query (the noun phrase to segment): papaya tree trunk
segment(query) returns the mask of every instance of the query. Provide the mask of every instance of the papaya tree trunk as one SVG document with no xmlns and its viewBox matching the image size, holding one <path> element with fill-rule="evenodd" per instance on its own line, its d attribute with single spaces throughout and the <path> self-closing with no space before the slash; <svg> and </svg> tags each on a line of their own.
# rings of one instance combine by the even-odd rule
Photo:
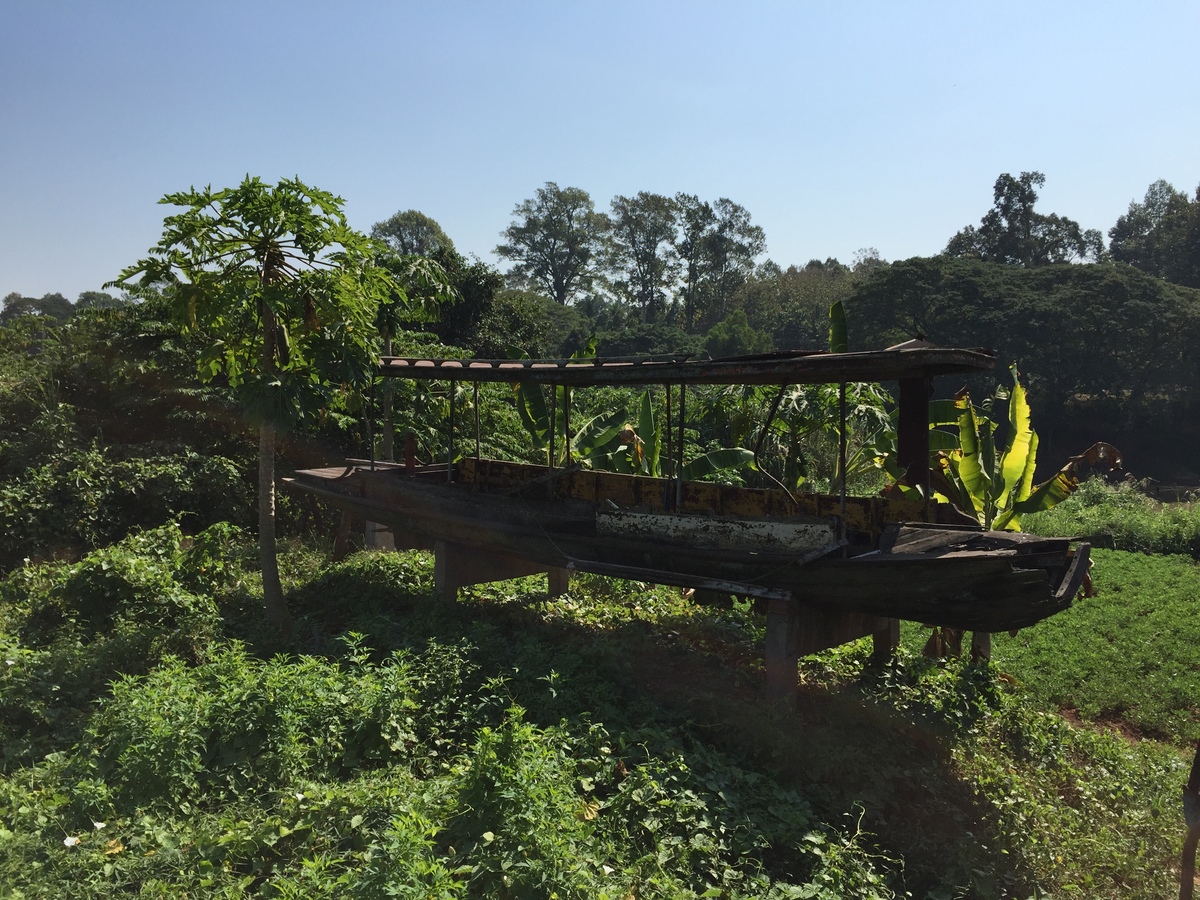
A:
<svg viewBox="0 0 1200 900">
<path fill-rule="evenodd" d="M 284 599 L 278 570 L 275 521 L 275 429 L 264 421 L 259 430 L 259 547 L 264 599 L 268 620 L 284 635 L 292 634 L 293 624 Z"/>
<path fill-rule="evenodd" d="M 259 426 L 259 547 L 264 599 L 268 621 L 284 636 L 292 635 L 293 624 L 284 600 L 278 569 L 275 521 L 275 427 L 265 420 Z M 260 300 L 260 313 L 263 325 L 263 346 L 261 364 L 262 371 L 276 375 L 275 360 L 277 350 L 278 330 L 274 313 L 264 301 Z"/>
</svg>

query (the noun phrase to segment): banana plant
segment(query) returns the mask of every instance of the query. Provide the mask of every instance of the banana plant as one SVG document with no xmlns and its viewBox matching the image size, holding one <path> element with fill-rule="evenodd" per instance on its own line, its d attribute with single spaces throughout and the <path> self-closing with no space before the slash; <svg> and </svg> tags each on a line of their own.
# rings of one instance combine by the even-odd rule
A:
<svg viewBox="0 0 1200 900">
<path fill-rule="evenodd" d="M 933 401 L 930 411 L 931 436 L 940 435 L 936 440 L 943 445 L 954 436 L 937 430 L 940 426 L 957 425 L 957 446 L 931 449 L 931 485 L 938 499 L 948 500 L 969 514 L 973 514 L 985 529 L 1020 531 L 1019 515 L 1050 509 L 1069 496 L 1077 487 L 1084 467 L 1116 469 L 1121 463 L 1120 453 L 1107 443 L 1098 443 L 1070 461 L 1047 482 L 1034 486 L 1038 438 L 1031 425 L 1031 410 L 1016 365 L 1010 367 L 1014 385 L 1009 391 L 998 390 L 990 405 L 994 408 L 997 402 L 1008 399 L 1008 446 L 998 446 L 996 437 L 997 425 L 985 411 L 974 406 L 965 390 L 951 401 Z"/>
<path fill-rule="evenodd" d="M 642 393 L 638 406 L 639 411 L 636 429 L 632 423 L 625 423 L 606 445 L 599 445 L 594 452 L 582 460 L 593 468 L 630 474 L 664 477 L 670 475 L 669 462 L 662 458 L 664 432 L 656 420 L 652 394 L 647 390 Z M 682 466 L 678 476 L 685 480 L 697 480 L 726 471 L 754 467 L 754 455 L 752 451 L 739 447 L 715 449 L 695 458 Z"/>
<path fill-rule="evenodd" d="M 610 444 L 622 430 L 625 418 L 623 409 L 595 416 L 573 429 L 567 441 L 563 443 L 561 437 L 566 429 L 566 401 L 572 389 L 565 386 L 554 386 L 553 429 L 551 425 L 551 413 L 543 386 L 531 383 L 513 383 L 511 387 L 514 401 L 520 420 L 531 438 L 534 447 L 546 453 L 547 461 L 554 466 L 564 464 L 568 458 L 586 460 L 598 453 L 600 448 Z M 594 335 L 585 346 L 572 355 L 572 360 L 584 360 L 594 358 L 596 340 Z M 515 359 L 528 358 L 526 353 L 510 349 L 509 356 Z M 555 458 L 550 458 L 550 439 L 552 431 L 555 436 Z"/>
<path fill-rule="evenodd" d="M 628 420 L 624 409 L 620 409 L 598 414 L 573 429 L 565 443 L 557 436 L 555 458 L 549 458 L 550 434 L 561 436 L 566 429 L 564 410 L 570 387 L 558 386 L 554 388 L 554 427 L 551 429 L 551 413 L 543 387 L 537 384 L 513 383 L 512 388 L 518 415 L 536 447 L 545 451 L 550 463 L 563 466 L 570 459 L 594 469 L 658 477 L 670 474 L 662 453 L 665 431 L 655 417 L 653 397 L 650 391 L 644 391 L 639 399 L 636 425 Z M 721 448 L 704 454 L 686 463 L 678 475 L 684 479 L 695 480 L 726 471 L 753 466 L 753 452 L 742 448 Z M 573 360 L 595 358 L 595 338 L 573 356 Z M 510 353 L 515 359 L 524 356 Z"/>
</svg>

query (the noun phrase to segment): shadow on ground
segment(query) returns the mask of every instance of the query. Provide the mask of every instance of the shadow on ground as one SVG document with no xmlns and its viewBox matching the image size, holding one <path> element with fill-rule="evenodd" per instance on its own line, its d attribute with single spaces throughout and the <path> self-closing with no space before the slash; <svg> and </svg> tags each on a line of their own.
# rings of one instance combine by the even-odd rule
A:
<svg viewBox="0 0 1200 900">
<path fill-rule="evenodd" d="M 440 603 L 425 586 L 384 585 L 367 573 L 335 569 L 292 594 L 288 601 L 301 617 L 302 652 L 340 654 L 338 636 L 348 630 L 365 634 L 367 644 L 382 653 L 465 641 L 481 678 L 503 678 L 514 703 L 526 709 L 528 720 L 543 727 L 582 717 L 603 723 L 613 733 L 649 726 L 681 727 L 698 743 L 721 750 L 804 794 L 825 821 L 870 834 L 880 855 L 891 860 L 912 895 L 989 897 L 1034 894 L 1034 877 L 1002 835 L 988 805 L 957 775 L 949 755 L 951 737 L 914 717 L 884 707 L 853 684 L 836 689 L 801 684 L 796 710 L 782 710 L 765 702 L 757 671 L 695 648 L 668 627 L 638 621 L 594 629 L 546 616 L 552 602 L 540 593 L 524 593 L 502 601 L 471 596 L 455 605 Z M 548 690 L 551 672 L 562 690 Z"/>
</svg>

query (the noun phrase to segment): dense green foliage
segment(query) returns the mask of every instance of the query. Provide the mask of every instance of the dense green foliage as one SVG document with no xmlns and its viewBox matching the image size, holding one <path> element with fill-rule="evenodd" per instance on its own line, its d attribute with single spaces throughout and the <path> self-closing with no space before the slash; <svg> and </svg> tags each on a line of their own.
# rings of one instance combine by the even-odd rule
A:
<svg viewBox="0 0 1200 900">
<path fill-rule="evenodd" d="M 1022 630 L 1016 637 L 998 636 L 995 643 L 996 662 L 1026 684 L 1029 693 L 1050 708 L 1072 709 L 1086 720 L 1107 722 L 1136 735 L 1148 735 L 1183 745 L 1200 739 L 1195 700 L 1200 685 L 1194 650 L 1200 638 L 1200 570 L 1195 561 L 1183 556 L 1153 556 L 1096 549 L 1093 575 L 1097 597 L 1079 599 L 1071 609 L 1032 629 Z M 1147 647 L 1147 651 L 1133 654 L 1131 647 Z"/>
<path fill-rule="evenodd" d="M 774 716 L 754 698 L 762 621 L 748 609 L 696 608 L 673 592 L 582 576 L 568 596 L 548 603 L 534 581 L 483 588 L 454 610 L 431 599 L 429 560 L 410 555 L 361 555 L 331 567 L 306 553 L 284 557 L 291 605 L 308 637 L 297 655 L 274 655 L 275 639 L 239 611 L 257 589 L 234 533 L 216 531 L 190 544 L 169 527 L 93 554 L 79 564 L 19 568 L 0 591 L 6 772 L 0 783 L 0 880 L 25 896 L 147 895 L 226 892 L 254 896 L 688 897 L 976 897 L 1056 895 L 1075 885 L 1092 897 L 1153 897 L 1168 891 L 1185 758 L 1167 746 L 1077 728 L 1034 704 L 1038 689 L 960 661 L 936 662 L 907 654 L 882 669 L 866 665 L 867 646 L 851 645 L 804 661 L 801 708 L 794 718 Z M 1084 681 L 1066 687 L 1066 701 L 1084 714 L 1093 689 Z M 1001 647 L 998 665 L 1021 676 L 1020 662 Z M 1117 634 L 1117 645 L 1133 649 L 1143 636 Z"/>
<path fill-rule="evenodd" d="M 1002 362 L 1017 361 L 1027 380 L 1045 458 L 1057 467 L 1080 449 L 1103 439 L 1121 449 L 1130 468 L 1141 474 L 1188 472 L 1196 478 L 1191 442 L 1200 438 L 1195 404 L 1200 378 L 1200 294 L 1191 289 L 1175 286 L 1119 264 L 1021 267 L 961 259 L 934 258 L 906 260 L 878 270 L 859 285 L 847 303 L 853 348 L 884 347 L 919 333 L 939 345 L 992 347 Z M 985 394 L 990 378 L 970 385 L 976 394 Z"/>
<path fill-rule="evenodd" d="M 1159 504 L 1128 481 L 1114 487 L 1099 479 L 1093 479 L 1084 483 L 1076 494 L 1053 510 L 1028 516 L 1023 521 L 1029 530 L 1046 534 L 1076 535 L 1103 548 L 1163 554 L 1188 554 L 1200 560 L 1200 505 L 1194 500 L 1188 503 Z"/>
</svg>

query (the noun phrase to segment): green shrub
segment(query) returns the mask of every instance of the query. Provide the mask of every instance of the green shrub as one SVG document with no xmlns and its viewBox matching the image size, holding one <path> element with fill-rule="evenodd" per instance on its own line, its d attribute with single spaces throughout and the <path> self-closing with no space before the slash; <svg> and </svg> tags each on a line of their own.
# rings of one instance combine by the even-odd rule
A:
<svg viewBox="0 0 1200 900">
<path fill-rule="evenodd" d="M 395 653 L 376 666 L 350 638 L 350 654 L 341 662 L 316 657 L 256 659 L 237 643 L 218 650 L 210 661 L 194 667 L 172 657 L 148 675 L 117 680 L 88 726 L 83 756 L 120 799 L 138 806 L 224 803 L 307 779 L 327 780 L 415 755 L 418 769 L 472 713 L 469 704 L 452 711 L 443 698 L 462 695 L 462 668 L 454 663 L 462 651 L 436 646 L 415 662 L 405 653 Z"/>
<path fill-rule="evenodd" d="M 214 599 L 202 592 L 231 576 L 215 559 L 237 536 L 229 525 L 216 526 L 200 535 L 187 550 L 181 530 L 174 524 L 131 536 L 119 544 L 92 553 L 76 564 L 28 565 L 16 570 L 0 583 L 0 646 L 6 659 L 0 677 L 0 768 L 8 768 L 70 744 L 78 737 L 92 703 L 116 676 L 147 673 L 168 654 L 194 663 L 203 659 L 222 627 Z"/>
<path fill-rule="evenodd" d="M 1093 478 L 1082 484 L 1074 494 L 1052 510 L 1022 517 L 1022 528 L 1035 533 L 1077 536 L 1103 548 L 1151 553 L 1189 554 L 1200 560 L 1200 504 L 1161 504 L 1142 493 L 1135 484 L 1108 485 L 1103 479 Z"/>
<path fill-rule="evenodd" d="M 248 522 L 253 494 L 242 471 L 233 461 L 220 457 L 203 457 L 191 451 L 125 457 L 120 451 L 97 447 L 60 453 L 0 484 L 0 568 L 7 570 L 25 558 L 46 558 L 100 547 L 119 541 L 133 530 L 153 528 L 181 518 L 195 531 L 220 521 Z"/>
</svg>

